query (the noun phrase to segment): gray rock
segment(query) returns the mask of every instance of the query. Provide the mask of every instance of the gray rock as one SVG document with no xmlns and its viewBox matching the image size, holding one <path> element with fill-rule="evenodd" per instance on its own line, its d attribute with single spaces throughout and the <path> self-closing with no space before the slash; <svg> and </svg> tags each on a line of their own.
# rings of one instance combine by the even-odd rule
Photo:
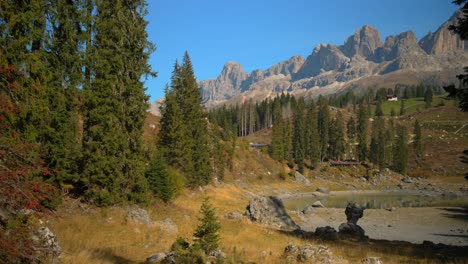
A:
<svg viewBox="0 0 468 264">
<path fill-rule="evenodd" d="M 167 254 L 159 252 L 161 253 L 157 253 L 153 255 L 152 255 L 146 259 L 146 263 L 148 264 L 159 263 L 163 261 L 166 257 L 166 255 Z"/>
<path fill-rule="evenodd" d="M 314 202 L 311 206 L 311 207 L 318 208 L 324 208 L 325 206 L 319 201 Z"/>
<path fill-rule="evenodd" d="M 126 221 L 134 222 L 147 225 L 151 225 L 152 223 L 152 221 L 147 211 L 137 206 L 132 206 L 128 208 L 127 212 Z"/>
<path fill-rule="evenodd" d="M 347 222 L 349 223 L 342 223 L 339 227 L 339 233 L 340 235 L 356 237 L 365 237 L 365 232 L 363 228 L 356 224 L 351 223 Z"/>
<path fill-rule="evenodd" d="M 364 208 L 363 208 L 358 204 L 354 202 L 349 202 L 345 210 L 345 213 L 347 218 L 347 222 L 350 223 L 354 224 L 356 225 L 358 220 L 362 217 L 363 217 Z"/>
<path fill-rule="evenodd" d="M 405 177 L 401 179 L 402 182 L 407 183 L 413 183 L 414 181 L 409 177 Z"/>
<path fill-rule="evenodd" d="M 286 246 L 284 251 L 285 251 L 286 254 L 294 254 L 298 252 L 298 247 L 292 244 L 290 244 Z"/>
<path fill-rule="evenodd" d="M 328 226 L 324 226 L 326 227 L 320 227 L 316 228 L 315 232 L 315 236 L 316 235 L 324 239 L 333 240 L 335 240 L 339 238 L 338 232 L 332 227 Z"/>
<path fill-rule="evenodd" d="M 311 186 L 311 184 L 309 180 L 300 173 L 297 171 L 296 170 L 295 177 L 296 182 L 298 182 L 304 184 L 306 186 Z"/>
<path fill-rule="evenodd" d="M 159 227 L 161 229 L 169 233 L 176 234 L 174 233 L 178 233 L 178 226 L 173 222 L 171 218 L 167 218 L 163 221 L 159 221 L 154 223 L 154 225 Z"/>
<path fill-rule="evenodd" d="M 45 227 L 41 227 L 34 233 L 32 238 L 35 250 L 41 255 L 51 260 L 51 263 L 56 264 L 54 263 L 59 263 L 59 259 L 61 254 L 61 248 L 59 244 L 58 240 L 56 236 L 49 228 Z"/>
<path fill-rule="evenodd" d="M 219 249 L 215 249 L 217 250 L 213 250 L 207 255 L 210 257 L 212 257 L 216 259 L 222 259 L 226 258 L 226 254 L 221 250 Z"/>
<path fill-rule="evenodd" d="M 325 194 L 329 194 L 330 192 L 331 191 L 327 188 L 323 187 L 320 187 L 316 189 L 317 192 Z"/>
<path fill-rule="evenodd" d="M 308 262 L 315 263 L 328 264 L 332 263 L 333 258 L 332 253 L 326 246 L 320 245 L 315 246 L 311 245 L 304 245 L 299 247 L 299 252 L 297 256 L 297 260 L 301 262 Z"/>
<path fill-rule="evenodd" d="M 176 264 L 177 262 L 177 260 L 175 252 L 169 252 L 165 257 L 163 261 L 164 264 Z"/>
<path fill-rule="evenodd" d="M 229 212 L 225 214 L 225 217 L 228 219 L 236 219 L 234 220 L 242 219 L 242 217 L 243 217 L 241 213 L 236 211 L 231 211 L 233 212 Z"/>
<path fill-rule="evenodd" d="M 287 213 L 281 200 L 276 197 L 272 196 L 267 196 L 265 197 L 260 197 L 252 199 L 249 203 L 246 209 L 245 214 L 250 220 L 265 224 L 278 229 L 288 231 L 292 231 L 300 228 L 291 218 Z"/>
<path fill-rule="evenodd" d="M 362 259 L 361 263 L 364 264 L 383 264 L 383 261 L 378 257 L 368 257 L 363 259 Z"/>
</svg>

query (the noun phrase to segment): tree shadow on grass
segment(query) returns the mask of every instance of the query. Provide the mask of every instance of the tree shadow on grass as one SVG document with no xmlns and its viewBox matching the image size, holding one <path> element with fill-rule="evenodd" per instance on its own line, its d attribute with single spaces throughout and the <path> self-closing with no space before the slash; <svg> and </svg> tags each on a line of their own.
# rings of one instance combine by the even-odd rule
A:
<svg viewBox="0 0 468 264">
<path fill-rule="evenodd" d="M 135 264 L 146 263 L 144 262 L 136 262 L 132 260 L 127 259 L 127 258 L 116 255 L 114 251 L 110 248 L 104 248 L 100 249 L 94 249 L 92 253 L 93 258 L 98 259 L 99 259 L 113 263 L 120 264 Z"/>
<path fill-rule="evenodd" d="M 438 208 L 439 210 L 443 210 L 447 212 L 448 213 L 441 214 L 444 215 L 445 217 L 459 219 L 463 220 L 468 221 L 468 206 L 463 206 L 465 207 L 446 208 Z"/>
<path fill-rule="evenodd" d="M 350 248 L 352 252 L 362 250 L 363 247 L 368 249 L 373 252 L 387 255 L 406 256 L 410 258 L 430 260 L 445 263 L 449 262 L 452 263 L 461 261 L 461 263 L 465 263 L 468 259 L 468 246 L 456 246 L 441 244 L 435 244 L 429 241 L 425 241 L 421 244 L 416 244 L 405 241 L 397 241 L 373 239 L 367 238 L 359 239 L 347 238 L 345 239 L 341 238 L 337 240 L 325 240 L 322 238 L 317 236 L 312 232 L 308 232 L 297 230 L 292 232 L 282 231 L 277 231 L 287 235 L 301 238 L 315 243 Z"/>
</svg>

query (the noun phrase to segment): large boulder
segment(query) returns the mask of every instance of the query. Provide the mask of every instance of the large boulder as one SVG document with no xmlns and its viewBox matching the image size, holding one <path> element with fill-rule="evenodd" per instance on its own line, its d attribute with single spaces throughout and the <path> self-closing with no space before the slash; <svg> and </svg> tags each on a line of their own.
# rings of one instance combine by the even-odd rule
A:
<svg viewBox="0 0 468 264">
<path fill-rule="evenodd" d="M 365 236 L 365 232 L 363 228 L 358 225 L 357 226 L 357 221 L 363 216 L 364 208 L 363 208 L 358 204 L 354 202 L 349 202 L 345 210 L 345 212 L 347 219 L 347 223 L 342 223 L 339 227 L 339 232 L 340 236 L 351 237 L 364 238 Z"/>
<path fill-rule="evenodd" d="M 307 178 L 297 171 L 296 170 L 295 177 L 296 182 L 298 182 L 304 184 L 306 186 L 311 186 L 311 184 L 309 180 Z"/>
<path fill-rule="evenodd" d="M 152 225 L 152 221 L 147 211 L 137 206 L 132 206 L 127 209 L 127 213 L 126 220 L 128 222 L 134 222 L 147 225 Z"/>
<path fill-rule="evenodd" d="M 363 208 L 358 204 L 354 202 L 349 202 L 345 210 L 345 212 L 347 219 L 347 223 L 357 224 L 357 221 L 362 217 L 363 217 L 364 208 Z"/>
<path fill-rule="evenodd" d="M 356 224 L 351 223 L 347 222 L 349 223 L 342 223 L 339 227 L 339 234 L 341 235 L 355 237 L 365 237 L 365 232 L 363 228 Z"/>
<path fill-rule="evenodd" d="M 339 238 L 338 232 L 332 227 L 328 226 L 324 226 L 326 227 L 320 227 L 316 228 L 315 232 L 315 236 L 316 235 L 323 239 L 331 240 L 335 240 Z"/>
<path fill-rule="evenodd" d="M 292 231 L 300 228 L 291 218 L 287 213 L 281 200 L 276 197 L 272 196 L 267 196 L 265 197 L 261 197 L 255 198 L 250 201 L 246 209 L 245 214 L 250 220 L 265 224 L 281 230 L 288 231 Z"/>
</svg>

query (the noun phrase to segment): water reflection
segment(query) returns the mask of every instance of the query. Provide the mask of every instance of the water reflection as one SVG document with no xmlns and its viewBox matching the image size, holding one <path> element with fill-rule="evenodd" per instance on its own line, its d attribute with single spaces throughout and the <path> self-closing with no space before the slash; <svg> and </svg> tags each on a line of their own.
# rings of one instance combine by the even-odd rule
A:
<svg viewBox="0 0 468 264">
<path fill-rule="evenodd" d="M 468 205 L 468 197 L 429 196 L 395 193 L 382 193 L 380 194 L 356 194 L 338 195 L 323 197 L 306 197 L 284 201 L 286 208 L 290 210 L 302 210 L 318 200 L 326 207 L 331 208 L 345 208 L 349 201 L 357 202 L 367 209 L 372 208 L 383 209 L 395 207 L 439 207 L 443 206 L 448 207 L 459 207 Z"/>
</svg>

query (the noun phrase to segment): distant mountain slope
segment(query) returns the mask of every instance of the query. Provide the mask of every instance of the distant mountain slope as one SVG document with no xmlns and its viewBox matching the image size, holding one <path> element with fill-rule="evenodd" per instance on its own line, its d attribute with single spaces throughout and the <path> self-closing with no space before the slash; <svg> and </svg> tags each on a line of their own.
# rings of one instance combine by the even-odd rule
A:
<svg viewBox="0 0 468 264">
<path fill-rule="evenodd" d="M 427 34 L 419 42 L 413 31 L 407 31 L 394 36 L 388 36 L 382 44 L 380 33 L 376 29 L 369 25 L 364 26 L 346 39 L 343 45 L 339 46 L 328 44 L 321 44 L 315 47 L 312 53 L 305 60 L 300 56 L 294 56 L 287 60 L 277 64 L 264 71 L 255 70 L 248 74 L 238 62 L 227 62 L 217 78 L 199 82 L 203 97 L 208 107 L 229 101 L 239 102 L 251 98 L 258 100 L 286 91 L 296 95 L 313 96 L 332 93 L 352 87 L 357 89 L 369 84 L 378 84 L 380 78 L 387 86 L 392 84 L 391 78 L 397 83 L 406 80 L 414 83 L 429 78 L 442 82 L 453 81 L 454 76 L 468 63 L 468 43 L 452 33 L 448 30 L 448 25 L 456 23 L 456 18 L 462 13 L 458 11 L 446 22 L 438 28 L 436 32 Z"/>
</svg>

